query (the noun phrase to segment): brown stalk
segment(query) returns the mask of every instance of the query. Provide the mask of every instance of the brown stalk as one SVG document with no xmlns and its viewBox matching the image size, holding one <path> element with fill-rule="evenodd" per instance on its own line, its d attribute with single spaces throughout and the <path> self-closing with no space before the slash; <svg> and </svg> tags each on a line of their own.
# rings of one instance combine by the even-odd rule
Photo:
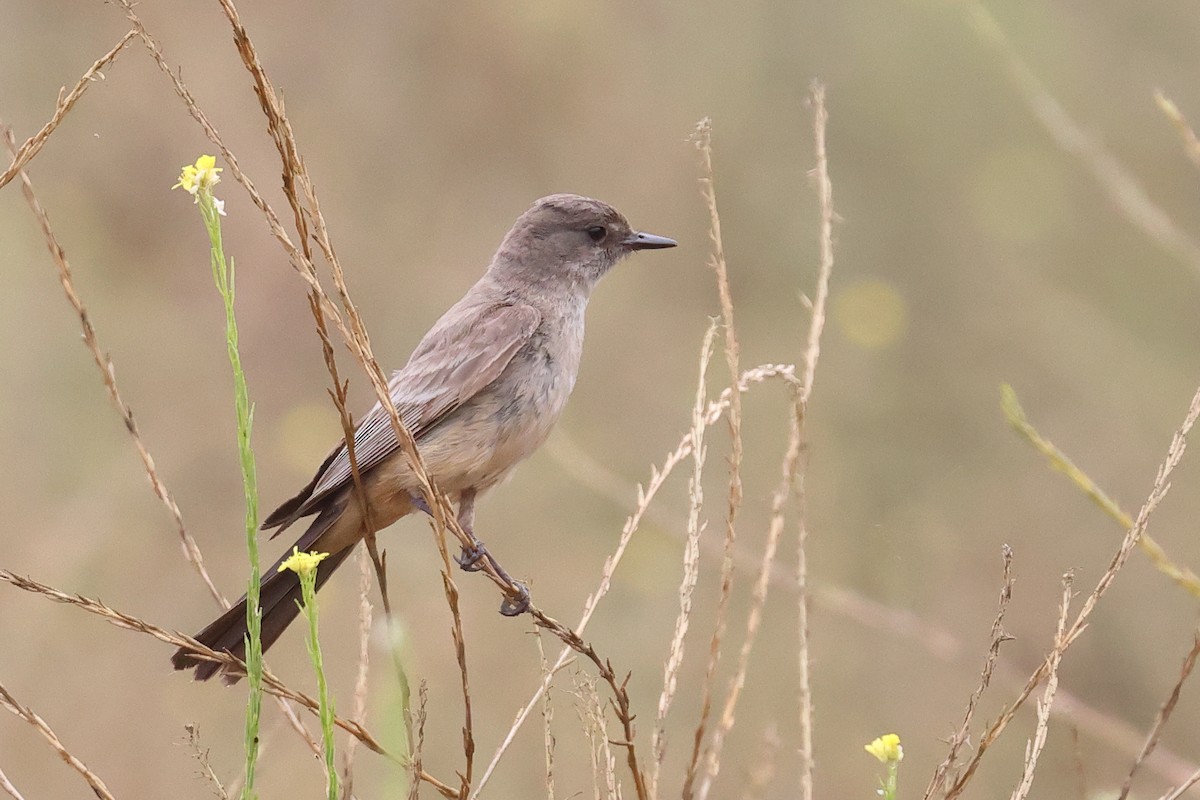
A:
<svg viewBox="0 0 1200 800">
<path fill-rule="evenodd" d="M 14 800 L 25 800 L 24 797 L 11 782 L 5 773 L 0 768 L 0 789 L 3 789 L 6 794 Z"/>
<path fill-rule="evenodd" d="M 132 29 L 107 53 L 95 62 L 83 75 L 70 92 L 64 95 L 65 87 L 61 87 L 55 110 L 50 120 L 33 136 L 28 139 L 18 148 L 10 141 L 10 150 L 13 158 L 10 164 L 0 176 L 0 189 L 8 184 L 40 151 L 50 136 L 56 129 L 93 82 L 104 79 L 103 69 L 115 61 L 127 44 L 138 34 Z"/>
<path fill-rule="evenodd" d="M 364 547 L 358 554 L 360 578 L 359 587 L 359 654 L 353 698 L 351 720 L 360 724 L 365 724 L 367 709 L 368 686 L 373 609 L 369 601 L 371 587 L 372 567 L 368 553 Z M 351 735 L 343 752 L 342 784 L 344 798 L 350 798 L 353 788 L 353 771 L 358 741 Z"/>
<path fill-rule="evenodd" d="M 731 442 L 729 465 L 729 483 L 723 557 L 721 563 L 721 586 L 706 670 L 702 685 L 700 718 L 693 736 L 692 753 L 686 770 L 682 797 L 692 798 L 694 782 L 700 765 L 712 703 L 716 672 L 720 658 L 734 578 L 734 551 L 736 543 L 736 517 L 743 500 L 743 487 L 741 475 L 743 448 L 741 429 L 741 393 L 733 392 L 727 418 Z M 715 272 L 725 334 L 724 354 L 731 381 L 736 382 L 740 374 L 740 348 L 735 325 L 732 298 L 716 200 L 711 137 L 711 119 L 706 117 L 699 122 L 693 135 L 693 141 L 701 155 L 702 173 L 699 182 L 710 220 L 710 239 L 714 248 L 708 263 Z"/>
<path fill-rule="evenodd" d="M 692 451 L 692 439 L 690 429 L 674 450 L 667 455 L 661 467 L 651 466 L 650 478 L 645 486 L 637 485 L 637 503 L 635 509 L 627 518 L 615 550 L 605 561 L 598 587 L 586 600 L 581 618 L 575 629 L 580 635 L 585 630 L 600 602 L 610 589 L 613 576 L 642 520 L 650 510 L 650 505 L 670 474 Z M 753 386 L 775 378 L 794 385 L 796 381 L 793 365 L 765 364 L 743 372 L 736 386 L 726 388 L 719 397 L 708 404 L 705 415 L 705 426 L 712 426 L 728 411 L 734 393 L 744 393 Z M 518 713 L 514 722 L 498 747 L 471 797 L 477 798 L 503 756 L 546 689 L 544 681 L 523 708 Z M 566 662 L 571 651 L 569 647 L 561 651 L 550 671 L 557 672 Z"/>
<path fill-rule="evenodd" d="M 1169 445 L 1167 456 L 1158 471 L 1154 484 L 1133 525 L 1127 532 L 1122 542 L 1096 586 L 1088 596 L 1066 635 L 1064 650 L 1082 634 L 1096 605 L 1127 561 L 1149 521 L 1150 516 L 1170 489 L 1169 477 L 1182 458 L 1186 448 L 1187 438 L 1200 415 L 1200 387 L 1191 400 L 1187 415 Z M 1050 664 L 1046 660 L 1034 671 L 1017 697 L 981 737 L 977 750 L 962 774 L 952 786 L 946 796 L 950 800 L 960 795 L 973 776 L 983 756 L 1000 735 L 1033 691 L 1048 675 Z"/>
<path fill-rule="evenodd" d="M 209 750 L 201 745 L 199 730 L 194 724 L 186 724 L 185 729 L 187 736 L 186 743 L 191 756 L 198 764 L 201 776 L 209 783 L 215 795 L 221 800 L 229 800 L 231 794 L 222 783 L 216 774 L 209 759 Z"/>
<path fill-rule="evenodd" d="M 1004 545 L 1002 549 L 1003 569 L 1002 587 L 1000 591 L 997 614 L 991 627 L 989 648 L 981 674 L 979 684 L 970 697 L 961 723 L 949 740 L 949 750 L 946 757 L 937 767 L 924 795 L 924 800 L 933 800 L 934 796 L 942 790 L 951 772 L 956 766 L 960 750 L 968 742 L 971 723 L 979 702 L 990 684 L 999 656 L 1002 644 L 1013 639 L 1004 631 L 1003 621 L 1011 600 L 1014 581 L 1011 570 L 1013 554 L 1010 546 Z"/>
<path fill-rule="evenodd" d="M 886 605 L 844 587 L 828 584 L 811 588 L 813 607 L 871 630 L 913 641 L 937 660 L 949 664 L 965 664 L 966 648 L 954 634 L 935 622 L 921 618 L 910 610 Z M 1122 719 L 1103 712 L 1060 687 L 1052 710 L 1053 714 L 1112 748 L 1135 757 L 1143 745 L 1144 733 Z M 618 506 L 624 506 L 627 488 L 613 471 L 568 441 L 563 457 L 570 456 L 570 464 L 559 459 L 566 472 L 582 484 Z M 1168 782 L 1183 782 L 1196 769 L 1195 764 L 1160 746 L 1146 760 L 1146 767 Z M 1026 679 L 1000 660 L 996 665 L 993 681 L 1007 688 L 1019 689 Z M 790 592 L 797 592 L 794 573 L 775 563 L 769 576 L 773 587 Z M 737 566 L 751 569 L 760 562 L 760 556 L 741 547 L 734 553 Z M 671 522 L 686 512 L 656 511 L 653 506 L 646 513 L 669 531 Z M 701 542 L 707 556 L 718 559 L 723 555 L 721 543 Z M 564 437 L 559 435 L 554 444 L 563 447 Z"/>
<path fill-rule="evenodd" d="M 819 232 L 820 252 L 818 276 L 804 359 L 805 371 L 798 390 L 793 420 L 792 441 L 789 451 L 798 446 L 802 454 L 806 452 L 805 429 L 809 401 L 813 388 L 822 332 L 824 326 L 829 283 L 834 262 L 833 251 L 833 223 L 835 215 L 832 203 L 832 185 L 829 177 L 826 138 L 828 116 L 825 105 L 825 86 L 815 80 L 809 90 L 814 113 L 814 133 L 817 187 L 819 207 Z M 808 596 L 806 544 L 808 535 L 806 516 L 807 497 L 805 483 L 807 468 L 805 463 L 798 463 L 794 475 L 798 512 L 797 567 L 796 578 L 798 594 L 798 676 L 799 715 L 801 736 L 801 795 L 804 800 L 811 800 L 813 792 L 812 692 L 810 682 L 810 663 L 808 639 Z"/>
<path fill-rule="evenodd" d="M 423 679 L 418 686 L 418 705 L 416 713 L 416 739 L 413 747 L 412 774 L 423 776 L 422 762 L 424 750 L 425 725 L 427 717 L 427 704 L 428 692 L 426 683 Z M 410 783 L 408 796 L 409 800 L 419 800 L 421 780 L 413 779 Z M 439 787 L 439 791 L 446 797 L 455 797 L 457 794 L 448 794 Z M 410 720 L 409 725 L 413 725 Z"/>
<path fill-rule="evenodd" d="M 157 472 L 156 465 L 143 440 L 131 408 L 124 401 L 117 384 L 112 360 L 101 348 L 89 314 L 75 288 L 71 269 L 64 250 L 53 231 L 48 214 L 39 202 L 28 174 L 23 169 L 17 169 L 24 197 L 38 223 L 57 270 L 66 297 L 79 319 L 82 332 L 82 340 L 100 371 L 110 400 L 120 416 L 141 459 L 152 489 L 172 517 L 186 558 L 199 575 L 214 598 L 225 609 L 230 605 L 216 587 L 205 567 L 200 549 L 184 525 L 179 507 Z M 3 136 L 10 152 L 14 154 L 14 163 L 20 160 L 11 129 L 4 127 Z"/>
<path fill-rule="evenodd" d="M 556 739 L 553 733 L 552 726 L 554 715 L 554 709 L 548 689 L 543 696 L 542 712 L 543 724 L 543 737 L 545 757 L 545 783 L 547 800 L 555 800 L 554 760 L 556 744 Z M 549 685 L 554 681 L 546 656 L 540 631 L 535 627 L 533 631 L 537 645 L 540 667 L 543 679 Z"/>
<path fill-rule="evenodd" d="M 33 727 L 67 765 L 77 772 L 87 783 L 95 795 L 102 800 L 115 800 L 103 781 L 80 760 L 71 754 L 47 723 L 28 707 L 21 704 L 1 682 L 0 684 L 0 705 Z"/>
<path fill-rule="evenodd" d="M 53 601 L 69 605 L 98 616 L 117 627 L 145 634 L 177 648 L 183 647 L 206 659 L 227 665 L 233 672 L 245 672 L 244 662 L 225 651 L 215 651 L 189 637 L 160 627 L 137 617 L 120 612 L 96 600 L 76 594 L 68 593 L 0 568 L 0 580 L 22 590 L 41 595 Z M 264 669 L 264 691 L 277 697 L 297 703 L 315 715 L 319 713 L 319 705 L 314 698 L 290 688 L 268 670 Z M 370 750 L 402 765 L 407 765 L 408 759 L 391 754 L 362 724 L 335 716 L 335 724 L 357 739 Z M 447 798 L 458 798 L 458 791 L 423 771 L 420 778 L 433 786 Z"/>
<path fill-rule="evenodd" d="M 683 660 L 685 649 L 685 638 L 689 627 L 693 593 L 699 577 L 700 539 L 705 526 L 701 520 L 704 498 L 702 481 L 707 449 L 704 443 L 705 424 L 704 415 L 707 403 L 707 369 L 712 356 L 717 320 L 712 320 L 703 338 L 701 350 L 691 429 L 693 471 L 689 481 L 689 503 L 683 559 L 683 571 L 679 591 L 679 609 L 663 672 L 663 682 L 652 739 L 653 761 L 649 778 L 649 790 L 651 797 L 657 796 L 659 774 L 666 750 L 665 729 L 666 718 L 676 690 L 678 672 Z M 690 793 L 685 787 L 685 798 Z"/>
<path fill-rule="evenodd" d="M 1067 645 L 1064 635 L 1072 592 L 1073 574 L 1068 572 L 1062 576 L 1062 595 L 1053 647 L 1047 659 L 1047 672 L 1046 685 L 1041 698 L 1037 703 L 1035 732 L 1033 737 L 1027 744 L 1021 780 L 1011 796 L 1012 800 L 1025 800 L 1028 796 L 1039 759 L 1047 738 L 1050 715 L 1058 684 L 1058 670 L 1063 653 Z"/>
<path fill-rule="evenodd" d="M 1171 692 L 1160 708 L 1141 751 L 1136 758 L 1118 796 L 1118 800 L 1125 800 L 1128 796 L 1134 777 L 1144 761 L 1155 749 L 1161 736 L 1162 731 L 1169 719 L 1179 699 L 1182 687 L 1192 672 L 1200 652 L 1200 628 L 1194 634 L 1193 644 L 1183 662 L 1178 679 L 1174 685 Z"/>
<path fill-rule="evenodd" d="M 80 319 L 84 342 L 100 371 L 111 402 L 121 417 L 140 456 L 152 489 L 171 515 L 180 539 L 184 555 L 205 584 L 212 596 L 223 610 L 231 605 L 216 587 L 206 569 L 199 546 L 184 525 L 180 509 L 158 473 L 155 462 L 143 440 L 131 409 L 125 402 L 119 390 L 111 357 L 101 350 L 91 318 L 75 288 L 71 270 L 64 250 L 54 233 L 47 213 L 38 200 L 27 172 L 19 170 L 23 193 L 41 228 L 48 247 L 58 269 L 60 281 L 68 301 Z M 290 725 L 302 738 L 315 754 L 321 753 L 320 746 L 306 729 L 286 702 L 277 699 L 277 705 Z M 15 148 L 11 130 L 4 128 L 4 137 L 10 152 Z"/>
</svg>

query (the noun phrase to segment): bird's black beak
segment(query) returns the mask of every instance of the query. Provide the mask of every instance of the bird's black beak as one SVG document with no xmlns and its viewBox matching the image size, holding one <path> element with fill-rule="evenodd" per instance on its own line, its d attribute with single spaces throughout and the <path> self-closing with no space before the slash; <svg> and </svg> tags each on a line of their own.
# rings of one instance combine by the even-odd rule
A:
<svg viewBox="0 0 1200 800">
<path fill-rule="evenodd" d="M 635 231 L 621 243 L 630 250 L 659 249 L 675 247 L 678 243 L 673 239 L 644 232 L 639 232 Z"/>
</svg>

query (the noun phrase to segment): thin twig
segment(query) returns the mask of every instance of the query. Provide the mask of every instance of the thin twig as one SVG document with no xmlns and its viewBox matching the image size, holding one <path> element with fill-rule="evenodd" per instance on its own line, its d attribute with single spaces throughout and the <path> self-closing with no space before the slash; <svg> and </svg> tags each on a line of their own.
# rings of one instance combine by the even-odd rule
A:
<svg viewBox="0 0 1200 800">
<path fill-rule="evenodd" d="M 1200 628 L 1194 634 L 1193 644 L 1185 658 L 1180 671 L 1180 675 L 1167 699 L 1163 703 L 1148 734 L 1144 745 L 1134 762 L 1118 796 L 1118 800 L 1125 800 L 1129 793 L 1135 776 L 1144 761 L 1156 748 L 1163 729 L 1168 721 L 1179 699 L 1182 687 L 1192 672 L 1200 652 Z"/>
<path fill-rule="evenodd" d="M 684 657 L 686 636 L 690 622 L 693 593 L 699 577 L 700 539 L 705 526 L 701 519 L 704 499 L 703 488 L 703 473 L 707 451 L 704 441 L 705 426 L 704 418 L 707 402 L 707 370 L 711 359 L 716 331 L 716 320 L 712 320 L 703 338 L 700 357 L 696 393 L 693 407 L 691 432 L 693 469 L 689 484 L 689 503 L 683 559 L 683 572 L 679 589 L 679 608 L 663 672 L 663 681 L 652 738 L 653 758 L 649 780 L 650 797 L 656 797 L 660 769 L 665 756 L 666 744 L 665 730 L 666 718 L 676 690 L 678 672 Z M 690 781 L 685 789 L 684 798 L 689 796 Z"/>
<path fill-rule="evenodd" d="M 1 682 L 0 685 L 0 705 L 33 727 L 67 765 L 77 772 L 87 783 L 95 795 L 102 800 L 115 800 L 103 781 L 79 759 L 69 752 L 59 738 L 45 721 L 28 707 L 21 704 Z"/>
<path fill-rule="evenodd" d="M 1159 800 L 1177 800 L 1183 796 L 1188 790 L 1200 782 L 1200 769 L 1198 769 L 1175 789 L 1162 796 Z"/>
<path fill-rule="evenodd" d="M 14 800 L 26 800 L 23 796 L 12 783 L 5 773 L 0 768 L 0 789 L 3 789 L 5 793 Z"/>
<path fill-rule="evenodd" d="M 554 716 L 554 710 L 549 689 L 543 695 L 542 713 L 543 723 L 543 734 L 545 758 L 545 783 L 547 800 L 555 800 L 554 760 L 556 745 L 556 739 L 553 733 L 552 725 Z M 534 628 L 534 634 L 537 645 L 541 674 L 548 687 L 552 685 L 553 677 L 545 654 L 545 650 L 539 629 Z"/>
<path fill-rule="evenodd" d="M 159 475 L 154 460 L 145 445 L 131 408 L 125 402 L 117 385 L 114 366 L 110 357 L 102 351 L 88 312 L 75 288 L 71 270 L 67 257 L 52 228 L 48 214 L 37 199 L 31 180 L 25 171 L 18 169 L 24 197 L 39 225 L 58 272 L 60 281 L 67 299 L 79 318 L 83 341 L 99 369 L 110 400 L 119 414 L 139 454 L 153 491 L 167 509 L 173 520 L 186 558 L 199 575 L 212 595 L 223 608 L 229 608 L 229 603 L 215 586 L 204 565 L 200 549 L 184 525 L 179 507 Z M 9 149 L 14 155 L 14 163 L 19 160 L 11 129 L 3 128 L 3 135 Z"/>
<path fill-rule="evenodd" d="M 418 702 L 415 725 L 410 721 L 410 728 L 415 726 L 416 738 L 412 748 L 412 775 L 424 775 L 422 766 L 427 708 L 428 691 L 426 683 L 423 679 L 418 686 Z M 409 800 L 419 800 L 421 780 L 413 779 L 410 783 L 408 796 Z M 449 795 L 439 787 L 445 797 L 457 797 L 457 794 Z"/>
<path fill-rule="evenodd" d="M 230 794 L 215 772 L 209 759 L 209 750 L 200 743 L 199 730 L 194 724 L 186 724 L 185 729 L 187 736 L 186 742 L 191 756 L 199 766 L 201 775 L 211 786 L 213 791 L 220 800 L 229 800 Z M 265 747 L 260 749 L 260 753 L 265 751 Z"/>
<path fill-rule="evenodd" d="M 1001 408 L 1010 426 L 1046 458 L 1053 469 L 1062 473 L 1090 499 L 1126 531 L 1133 525 L 1133 518 L 1128 514 L 1061 450 L 1038 432 L 1028 419 L 1013 388 L 1005 383 L 1001 388 Z M 1200 597 L 1200 578 L 1192 570 L 1173 561 L 1159 543 L 1146 532 L 1138 540 L 1138 547 L 1143 550 L 1158 570 L 1195 597 Z"/>
<path fill-rule="evenodd" d="M 804 358 L 805 371 L 797 396 L 793 436 L 799 439 L 801 449 L 805 450 L 804 433 L 809 401 L 813 388 L 833 264 L 833 223 L 835 216 L 832 200 L 832 184 L 829 177 L 826 138 L 828 115 L 825 104 L 825 86 L 815 81 L 810 90 L 814 119 L 814 137 L 817 190 L 819 206 L 819 270 Z M 797 469 L 795 481 L 798 511 L 797 564 L 798 608 L 798 691 L 801 740 L 801 800 L 813 800 L 813 718 L 808 635 L 808 590 L 806 545 L 808 536 L 806 480 L 807 466 L 801 463 Z"/>
<path fill-rule="evenodd" d="M 76 594 L 68 593 L 0 568 L 0 580 L 22 590 L 41 595 L 53 601 L 69 605 L 101 617 L 117 627 L 145 634 L 177 648 L 184 648 L 206 660 L 219 662 L 232 672 L 245 672 L 245 663 L 226 651 L 216 651 L 187 636 L 162 628 L 137 617 L 120 612 L 96 600 Z M 367 748 L 403 766 L 409 763 L 408 759 L 391 753 L 362 724 L 339 717 L 334 717 L 335 724 L 358 739 Z M 297 703 L 315 715 L 319 712 L 319 705 L 316 699 L 290 688 L 268 670 L 264 669 L 264 691 L 281 698 Z M 433 786 L 448 799 L 458 798 L 458 791 L 422 770 L 421 779 Z"/>
<path fill-rule="evenodd" d="M 1012 639 L 1004 630 L 1003 621 L 1012 597 L 1014 581 L 1011 570 L 1013 554 L 1009 546 L 1005 544 L 1002 548 L 1003 572 L 1002 587 L 1000 591 L 997 614 L 991 626 L 989 647 L 978 685 L 969 698 L 963 718 L 957 730 L 951 736 L 947 755 L 937 768 L 924 794 L 924 800 L 932 800 L 943 788 L 947 779 L 957 763 L 959 752 L 969 739 L 971 723 L 979 702 L 990 684 L 999 656 L 1001 646 Z"/>
<path fill-rule="evenodd" d="M 1058 684 L 1058 669 L 1064 651 L 1067 645 L 1064 635 L 1072 592 L 1073 574 L 1067 573 L 1062 576 L 1062 595 L 1053 647 L 1047 659 L 1047 672 L 1046 685 L 1041 698 L 1037 704 L 1035 734 L 1027 744 L 1021 780 L 1011 796 L 1012 800 L 1025 800 L 1030 790 L 1038 762 L 1047 737 L 1050 714 Z"/>
<path fill-rule="evenodd" d="M 372 580 L 371 562 L 365 548 L 359 550 L 358 557 L 360 579 L 359 584 L 359 654 L 351 717 L 353 721 L 363 725 L 366 721 L 370 656 L 370 642 L 373 618 L 373 610 L 369 600 Z M 343 797 L 348 799 L 352 794 L 354 774 L 353 770 L 358 740 L 351 735 L 344 750 L 342 775 Z"/>
<path fill-rule="evenodd" d="M 1083 605 L 1066 635 L 1066 646 L 1072 644 L 1084 631 L 1096 605 L 1127 561 L 1149 521 L 1150 516 L 1170 489 L 1169 477 L 1182 458 L 1186 448 L 1187 438 L 1200 415 L 1200 387 L 1191 400 L 1187 416 L 1171 440 L 1166 458 L 1159 468 L 1154 484 L 1133 525 L 1127 532 L 1105 571 Z M 963 772 L 947 793 L 946 800 L 951 800 L 960 795 L 973 776 L 987 750 L 1003 732 L 1016 713 L 1036 688 L 1048 675 L 1049 663 L 1045 660 L 1030 677 L 1016 698 L 981 737 L 977 750 Z"/>
<path fill-rule="evenodd" d="M 586 599 L 580 621 L 574 629 L 580 634 L 585 630 L 600 602 L 610 589 L 613 576 L 652 502 L 670 474 L 692 451 L 691 431 L 683 436 L 675 449 L 666 456 L 661 467 L 651 466 L 650 478 L 645 486 L 637 485 L 637 506 L 627 518 L 614 552 L 606 559 L 597 589 Z M 794 386 L 796 382 L 794 365 L 765 364 L 743 372 L 736 386 L 726 388 L 717 399 L 709 403 L 705 416 L 705 425 L 712 426 L 728 411 L 734 392 L 744 393 L 753 386 L 771 379 L 778 379 Z M 547 686 L 543 681 L 517 715 L 514 722 L 498 746 L 472 795 L 472 799 L 477 798 L 520 729 L 538 703 Z M 556 659 L 551 671 L 556 673 L 565 664 L 570 654 L 570 648 L 564 648 Z"/>
<path fill-rule="evenodd" d="M 40 151 L 50 136 L 94 81 L 106 79 L 102 70 L 115 61 L 126 46 L 138 33 L 132 29 L 107 53 L 95 62 L 83 75 L 69 93 L 63 94 L 65 87 L 61 88 L 54 113 L 51 118 L 36 134 L 25 141 L 19 148 L 15 148 L 15 143 L 10 143 L 12 158 L 10 164 L 0 176 L 0 189 L 8 184 Z"/>
<path fill-rule="evenodd" d="M 736 518 L 743 499 L 742 476 L 743 446 L 741 430 L 741 393 L 733 393 L 727 418 L 731 442 L 726 524 L 721 565 L 721 586 L 706 670 L 701 690 L 700 716 L 693 738 L 692 753 L 686 770 L 682 797 L 691 798 L 703 750 L 725 630 L 734 577 L 734 555 L 737 535 Z M 732 297 L 716 199 L 711 137 L 711 119 L 705 117 L 697 126 L 692 140 L 701 154 L 701 192 L 710 217 L 710 238 L 713 248 L 709 263 L 715 273 L 725 332 L 725 358 L 731 381 L 736 381 L 740 373 L 740 346 L 735 325 Z"/>
</svg>

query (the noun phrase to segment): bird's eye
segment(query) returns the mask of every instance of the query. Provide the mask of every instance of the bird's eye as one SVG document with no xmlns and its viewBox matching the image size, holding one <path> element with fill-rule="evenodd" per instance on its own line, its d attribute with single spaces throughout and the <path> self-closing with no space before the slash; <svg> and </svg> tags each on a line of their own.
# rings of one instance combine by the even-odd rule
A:
<svg viewBox="0 0 1200 800">
<path fill-rule="evenodd" d="M 607 232 L 606 228 L 603 226 L 591 226 L 586 231 L 588 235 L 593 242 L 600 242 L 605 236 Z"/>
</svg>

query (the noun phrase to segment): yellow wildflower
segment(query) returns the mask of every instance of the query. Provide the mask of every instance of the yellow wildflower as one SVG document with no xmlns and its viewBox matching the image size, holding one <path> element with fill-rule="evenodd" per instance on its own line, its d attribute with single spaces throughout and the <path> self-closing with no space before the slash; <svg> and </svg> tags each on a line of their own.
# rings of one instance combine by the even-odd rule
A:
<svg viewBox="0 0 1200 800">
<path fill-rule="evenodd" d="M 182 188 L 189 193 L 196 196 L 201 189 L 210 191 L 220 180 L 219 172 L 223 169 L 215 166 L 216 160 L 214 156 L 206 155 L 201 155 L 193 165 L 186 165 L 182 168 L 179 180 L 172 188 Z"/>
<path fill-rule="evenodd" d="M 897 762 L 903 760 L 903 750 L 900 744 L 900 737 L 896 734 L 887 734 L 875 739 L 863 748 L 882 763 Z"/>
<path fill-rule="evenodd" d="M 301 553 L 294 546 L 292 555 L 279 566 L 278 571 L 292 570 L 299 575 L 306 575 L 316 570 L 318 564 L 330 555 L 327 553 L 307 552 Z"/>
</svg>

